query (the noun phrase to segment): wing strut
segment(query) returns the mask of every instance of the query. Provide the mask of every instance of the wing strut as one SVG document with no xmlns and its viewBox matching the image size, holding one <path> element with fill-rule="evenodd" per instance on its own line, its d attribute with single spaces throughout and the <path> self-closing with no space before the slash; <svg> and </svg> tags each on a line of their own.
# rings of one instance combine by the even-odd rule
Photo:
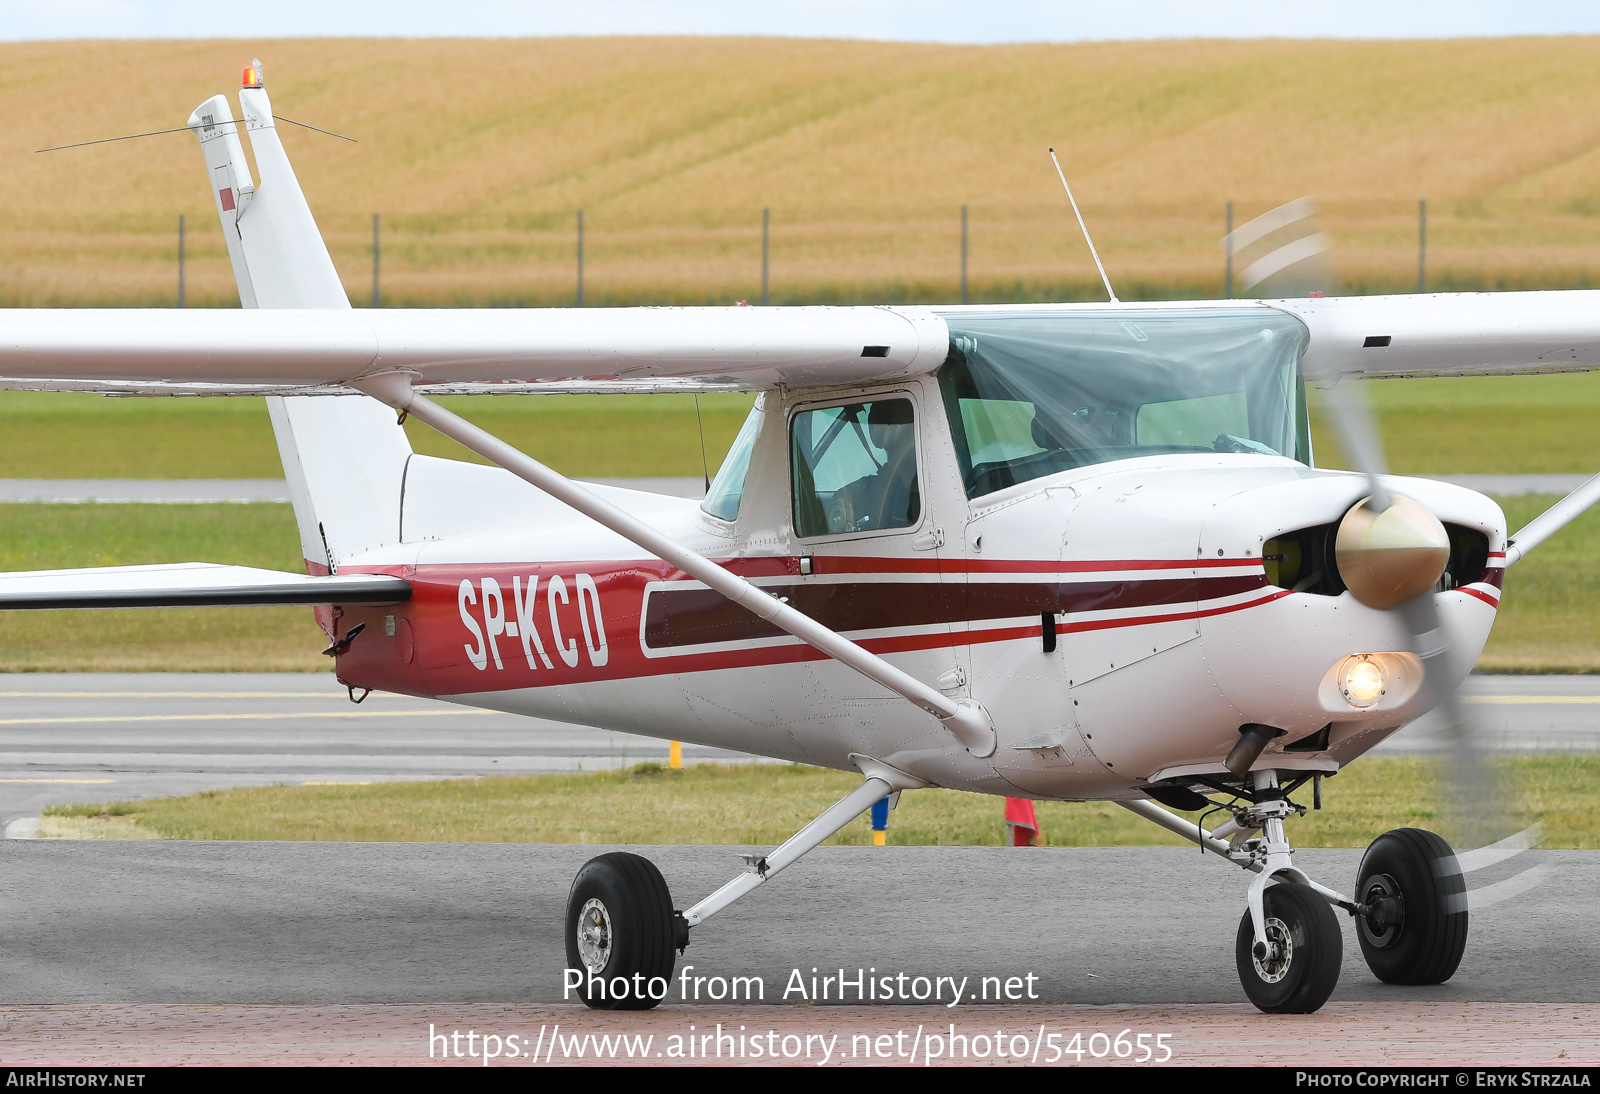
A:
<svg viewBox="0 0 1600 1094">
<path fill-rule="evenodd" d="M 1550 537 L 1600 501 L 1600 476 L 1596 474 L 1512 536 L 1507 542 L 1505 565 L 1508 567 L 1525 556 Z"/>
<path fill-rule="evenodd" d="M 986 714 L 974 703 L 952 699 L 699 554 L 413 390 L 411 373 L 389 372 L 350 381 L 350 385 L 423 422 L 495 464 L 502 467 L 710 587 L 750 611 L 893 692 L 937 718 L 963 746 L 978 757 L 991 755 L 996 747 L 995 733 Z"/>
</svg>

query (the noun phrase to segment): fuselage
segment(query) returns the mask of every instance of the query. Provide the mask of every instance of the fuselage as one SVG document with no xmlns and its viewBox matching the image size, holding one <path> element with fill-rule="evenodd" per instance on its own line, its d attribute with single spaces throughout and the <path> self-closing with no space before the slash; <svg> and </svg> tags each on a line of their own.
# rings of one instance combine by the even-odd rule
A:
<svg viewBox="0 0 1600 1094">
<path fill-rule="evenodd" d="M 1431 701 L 1398 615 L 1366 607 L 1345 591 L 1318 544 L 1367 490 L 1360 475 L 1321 469 L 1225 432 L 1213 452 L 1169 448 L 1045 472 L 996 488 L 973 470 L 971 403 L 952 400 L 950 383 L 932 375 L 872 388 L 765 392 L 731 461 L 745 461 L 731 509 L 722 477 L 707 504 L 596 486 L 612 501 L 949 695 L 981 704 L 994 723 L 999 747 L 985 759 L 968 753 L 930 716 L 502 471 L 414 456 L 406 478 L 401 543 L 347 562 L 341 569 L 401 574 L 413 584 L 412 600 L 395 608 L 347 609 L 340 630 L 365 621 L 365 632 L 339 659 L 339 678 L 350 683 L 838 768 L 867 755 L 935 784 L 998 794 L 1067 799 L 1137 797 L 1148 783 L 1218 772 L 1246 723 L 1282 730 L 1256 766 L 1333 772 L 1424 711 Z M 1497 607 L 1506 531 L 1501 510 L 1487 497 L 1437 481 L 1393 478 L 1388 486 L 1432 510 L 1459 545 L 1436 599 L 1451 651 L 1433 684 L 1453 687 L 1481 653 Z M 797 470 L 805 413 L 834 424 L 828 437 L 858 435 L 873 462 L 891 463 L 888 426 L 914 422 L 916 488 L 896 496 L 894 519 L 806 513 L 804 491 L 822 488 Z M 1377 700 L 1356 705 L 1340 688 L 1342 666 L 1364 656 L 1386 665 L 1386 687 Z M 1013 462 L 1041 461 L 1060 448 L 1034 429 L 1038 447 Z M 869 407 L 896 404 L 868 441 Z M 961 405 L 968 437 L 951 426 L 953 405 Z M 892 473 L 868 463 L 863 482 Z M 845 498 L 856 484 L 817 497 Z"/>
</svg>

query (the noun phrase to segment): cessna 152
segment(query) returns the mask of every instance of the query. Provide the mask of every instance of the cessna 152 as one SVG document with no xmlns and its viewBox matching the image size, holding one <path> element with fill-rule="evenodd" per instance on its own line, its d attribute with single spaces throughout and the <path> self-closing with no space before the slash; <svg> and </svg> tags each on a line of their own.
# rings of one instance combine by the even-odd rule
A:
<svg viewBox="0 0 1600 1094">
<path fill-rule="evenodd" d="M 0 374 L 6 387 L 149 395 L 265 395 L 294 501 L 308 576 L 200 564 L 4 574 L 0 608 L 295 603 L 315 605 L 342 682 L 860 772 L 862 785 L 714 893 L 678 912 L 660 871 L 636 854 L 606 853 L 583 866 L 569 894 L 565 947 L 592 1007 L 645 1008 L 664 997 L 678 952 L 713 914 L 776 876 L 884 796 L 931 786 L 1037 799 L 1114 801 L 1253 873 L 1235 945 L 1245 994 L 1267 1012 L 1313 1012 L 1336 988 L 1342 943 L 1334 907 L 1353 915 L 1367 964 L 1385 982 L 1438 983 L 1454 974 L 1467 938 L 1463 880 L 1440 836 L 1409 828 L 1378 835 L 1348 896 L 1294 866 L 1286 823 L 1306 810 L 1290 799 L 1449 697 L 1481 652 L 1495 617 L 1504 570 L 1600 497 L 1600 476 L 1512 538 L 1494 501 L 1444 482 L 1386 476 L 1368 449 L 1364 474 L 1314 468 L 1304 382 L 1600 368 L 1600 293 L 1580 292 L 1096 305 L 353 312 L 286 156 L 256 64 L 239 99 L 261 180 L 253 181 L 227 99 L 207 100 L 188 122 L 199 141 L 245 311 L 13 310 L 0 319 Z M 760 395 L 703 503 L 572 482 L 431 401 L 435 393 L 731 390 Z M 413 454 L 395 415 L 417 417 L 492 462 L 492 468 Z M 1228 813 L 1209 833 L 1156 803 Z"/>
</svg>

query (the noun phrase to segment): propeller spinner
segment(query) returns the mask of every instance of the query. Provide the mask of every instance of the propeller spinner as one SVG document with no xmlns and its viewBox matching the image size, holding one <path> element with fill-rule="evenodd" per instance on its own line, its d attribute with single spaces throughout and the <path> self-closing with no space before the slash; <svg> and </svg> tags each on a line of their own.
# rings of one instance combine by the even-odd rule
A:
<svg viewBox="0 0 1600 1094">
<path fill-rule="evenodd" d="M 1444 526 L 1431 511 L 1408 497 L 1391 493 L 1387 507 L 1376 508 L 1373 496 L 1356 503 L 1344 516 L 1336 533 L 1335 554 L 1340 575 L 1355 598 L 1371 608 L 1386 610 L 1428 592 L 1439 582 L 1448 561 L 1451 546 Z"/>
</svg>

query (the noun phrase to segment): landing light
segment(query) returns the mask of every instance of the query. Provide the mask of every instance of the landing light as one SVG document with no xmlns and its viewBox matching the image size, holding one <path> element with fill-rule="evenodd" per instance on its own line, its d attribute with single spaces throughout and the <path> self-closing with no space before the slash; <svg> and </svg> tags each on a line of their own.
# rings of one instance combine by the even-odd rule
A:
<svg viewBox="0 0 1600 1094">
<path fill-rule="evenodd" d="M 1345 670 L 1341 684 L 1341 691 L 1350 704 L 1358 708 L 1373 706 L 1384 693 L 1386 686 L 1386 676 L 1381 664 L 1364 657 L 1352 661 Z"/>
<path fill-rule="evenodd" d="M 263 80 L 260 60 L 254 60 L 251 65 L 245 68 L 242 75 L 242 88 L 258 88 L 263 86 Z"/>
</svg>

